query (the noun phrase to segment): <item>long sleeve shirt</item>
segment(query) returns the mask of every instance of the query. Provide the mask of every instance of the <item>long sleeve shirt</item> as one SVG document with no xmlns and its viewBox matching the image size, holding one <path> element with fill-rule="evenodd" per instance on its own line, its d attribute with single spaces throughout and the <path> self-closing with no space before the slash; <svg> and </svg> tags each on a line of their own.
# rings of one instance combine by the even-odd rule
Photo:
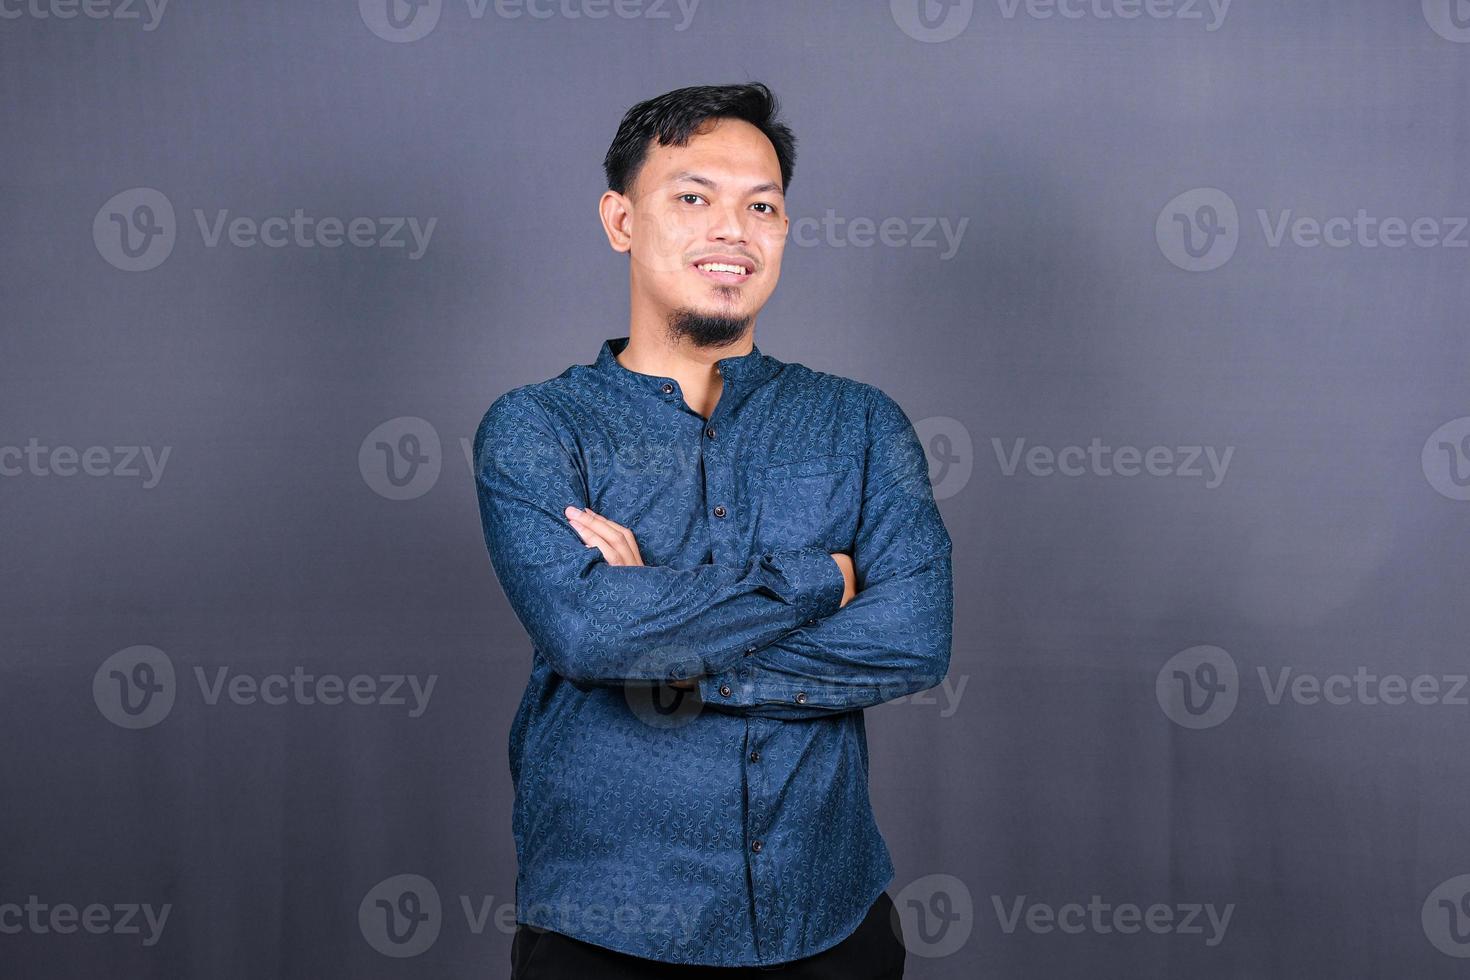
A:
<svg viewBox="0 0 1470 980">
<path fill-rule="evenodd" d="M 952 637 L 951 540 L 934 501 L 924 450 L 903 410 L 877 387 L 752 351 L 716 361 L 723 389 L 708 420 L 687 405 L 676 379 L 633 372 L 615 360 L 629 338 L 606 339 L 594 362 L 503 393 L 489 406 L 474 437 L 473 458 L 484 540 L 500 584 L 532 643 L 530 676 L 510 729 L 517 920 L 636 956 L 676 963 L 731 966 L 776 964 L 815 954 L 849 936 L 895 871 L 870 807 L 864 708 L 936 685 L 947 673 Z M 610 565 L 579 537 L 564 514 L 566 506 L 587 507 L 633 532 L 644 565 Z M 858 593 L 846 606 L 835 551 L 852 556 Z M 668 681 L 696 678 L 697 690 L 670 689 Z"/>
</svg>

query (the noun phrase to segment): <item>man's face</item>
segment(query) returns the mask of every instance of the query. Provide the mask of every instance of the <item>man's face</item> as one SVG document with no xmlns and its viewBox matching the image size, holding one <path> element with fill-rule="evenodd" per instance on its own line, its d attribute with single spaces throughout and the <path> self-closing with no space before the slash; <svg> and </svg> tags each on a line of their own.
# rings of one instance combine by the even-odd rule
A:
<svg viewBox="0 0 1470 980">
<path fill-rule="evenodd" d="M 611 235 L 615 249 L 630 251 L 633 302 L 666 317 L 679 314 L 749 321 L 764 305 L 777 284 L 789 221 L 782 192 L 779 162 L 771 142 L 758 128 L 742 120 L 722 118 L 712 120 L 684 146 L 663 146 L 653 140 L 626 199 L 627 214 L 615 223 L 622 236 Z M 701 268 L 711 262 L 742 267 L 743 271 Z"/>
</svg>

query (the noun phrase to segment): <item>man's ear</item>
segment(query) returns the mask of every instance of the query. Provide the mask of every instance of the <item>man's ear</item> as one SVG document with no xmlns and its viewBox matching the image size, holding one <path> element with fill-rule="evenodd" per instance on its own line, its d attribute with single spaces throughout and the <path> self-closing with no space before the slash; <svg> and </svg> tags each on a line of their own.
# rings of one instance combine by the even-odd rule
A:
<svg viewBox="0 0 1470 980">
<path fill-rule="evenodd" d="M 604 193 L 599 202 L 599 217 L 613 251 L 628 252 L 631 247 L 631 222 L 633 217 L 631 201 L 622 194 L 609 189 Z"/>
</svg>

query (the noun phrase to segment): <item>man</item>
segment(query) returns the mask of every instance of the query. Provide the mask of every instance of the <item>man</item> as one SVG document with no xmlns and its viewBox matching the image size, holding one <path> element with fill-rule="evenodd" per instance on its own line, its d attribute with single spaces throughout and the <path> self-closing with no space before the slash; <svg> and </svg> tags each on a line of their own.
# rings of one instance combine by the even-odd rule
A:
<svg viewBox="0 0 1470 980">
<path fill-rule="evenodd" d="M 606 339 L 594 362 L 506 392 L 491 405 L 476 432 L 474 456 L 482 526 L 493 567 L 534 648 L 530 679 L 511 726 L 517 921 L 513 977 L 780 976 L 853 980 L 902 977 L 904 948 L 887 887 L 895 870 L 870 808 L 863 708 L 936 685 L 947 672 L 952 634 L 951 541 L 934 502 L 924 452 L 904 411 L 877 387 L 769 357 L 753 344 L 756 317 L 777 284 L 788 221 L 784 197 L 793 169 L 794 139 L 765 85 L 683 87 L 629 109 L 604 160 L 608 186 L 598 210 L 612 249 L 629 254 L 629 336 Z"/>
</svg>

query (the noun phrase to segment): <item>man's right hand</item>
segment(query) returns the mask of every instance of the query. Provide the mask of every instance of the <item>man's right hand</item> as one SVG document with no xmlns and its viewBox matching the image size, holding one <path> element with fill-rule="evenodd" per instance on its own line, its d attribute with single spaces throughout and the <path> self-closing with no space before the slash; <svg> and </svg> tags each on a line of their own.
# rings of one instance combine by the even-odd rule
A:
<svg viewBox="0 0 1470 980">
<path fill-rule="evenodd" d="M 851 557 L 845 553 L 832 553 L 831 556 L 840 568 L 844 579 L 844 589 L 839 608 L 846 605 L 856 594 L 856 587 L 855 570 Z"/>
</svg>

